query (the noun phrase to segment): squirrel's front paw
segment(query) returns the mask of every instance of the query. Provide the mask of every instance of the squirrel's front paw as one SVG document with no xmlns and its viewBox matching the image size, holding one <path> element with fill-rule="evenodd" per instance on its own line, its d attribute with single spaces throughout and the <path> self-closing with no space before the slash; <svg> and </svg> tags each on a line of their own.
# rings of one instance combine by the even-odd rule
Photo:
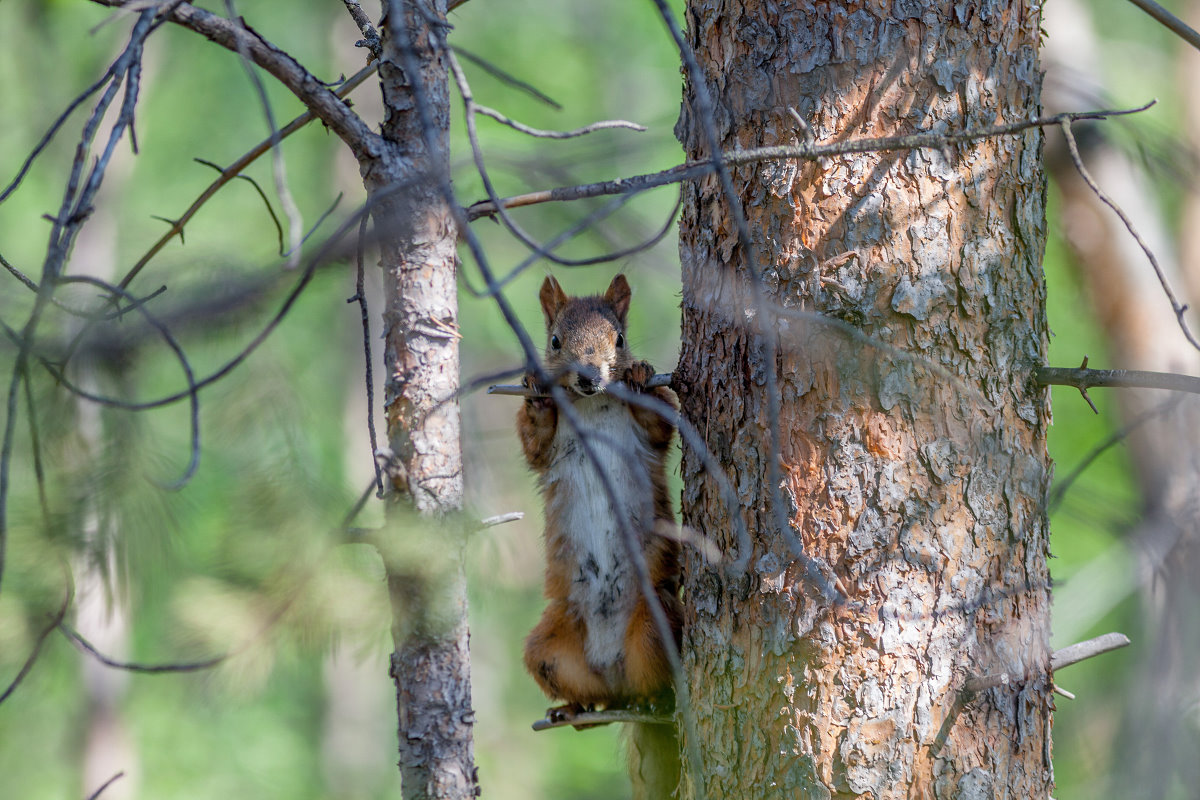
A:
<svg viewBox="0 0 1200 800">
<path fill-rule="evenodd" d="M 541 411 L 551 408 L 554 404 L 553 400 L 549 395 L 548 389 L 543 384 L 539 383 L 535 374 L 531 372 L 524 375 L 521 385 L 534 394 L 525 398 L 525 403 L 531 408 Z"/>
<path fill-rule="evenodd" d="M 572 719 L 578 714 L 583 713 L 587 710 L 584 706 L 578 703 L 568 703 L 561 705 L 548 708 L 546 712 L 546 718 L 552 722 L 566 722 Z"/>
<path fill-rule="evenodd" d="M 655 371 L 652 365 L 645 361 L 637 361 L 624 371 L 623 381 L 627 384 L 635 391 L 640 392 L 644 392 L 651 378 L 655 375 Z"/>
</svg>

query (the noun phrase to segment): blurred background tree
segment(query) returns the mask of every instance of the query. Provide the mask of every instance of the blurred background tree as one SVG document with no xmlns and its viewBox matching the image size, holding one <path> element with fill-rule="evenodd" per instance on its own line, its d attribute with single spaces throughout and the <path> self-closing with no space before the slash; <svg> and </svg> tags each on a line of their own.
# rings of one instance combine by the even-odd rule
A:
<svg viewBox="0 0 1200 800">
<path fill-rule="evenodd" d="M 0 797 L 85 797 L 119 769 L 128 772 L 104 797 L 272 796 L 350 798 L 398 796 L 386 594 L 378 559 L 365 545 L 337 543 L 343 515 L 374 477 L 365 424 L 361 331 L 351 263 L 323 266 L 283 323 L 247 363 L 203 394 L 201 469 L 182 493 L 162 489 L 187 466 L 189 428 L 186 402 L 139 415 L 78 400 L 38 373 L 32 394 L 47 486 L 44 511 L 35 478 L 30 426 L 21 417 L 14 455 L 4 590 L 0 595 L 0 686 L 16 675 L 62 600 L 64 556 L 75 578 L 74 626 L 109 656 L 149 663 L 193 661 L 232 651 L 215 669 L 183 674 L 130 675 L 106 669 L 56 633 L 18 690 L 0 706 Z M 682 152 L 672 132 L 681 100 L 678 58 L 651 4 L 535 4 L 525 0 L 473 0 L 451 15 L 451 41 L 533 84 L 563 106 L 558 111 L 467 63 L 477 97 L 530 125 L 563 129 L 614 116 L 646 124 L 647 132 L 605 131 L 565 142 L 534 141 L 498 125 L 480 130 L 501 194 L 652 171 L 678 163 Z M 477 517 L 521 509 L 525 520 L 475 533 L 468 554 L 477 762 L 489 797 L 613 797 L 628 791 L 616 729 L 530 734 L 546 703 L 520 666 L 520 643 L 540 611 L 539 506 L 514 444 L 513 401 L 475 394 L 463 398 L 468 505 Z M 1060 681 L 1080 698 L 1058 703 L 1055 756 L 1058 796 L 1104 796 L 1133 744 L 1119 744 L 1122 719 L 1148 673 L 1138 668 L 1154 643 L 1143 632 L 1138 590 L 1153 580 L 1123 543 L 1146 509 L 1126 449 L 1117 445 L 1081 473 L 1052 518 L 1057 618 L 1072 621 L 1057 646 L 1110 629 L 1130 631 L 1137 648 L 1072 668 Z M 258 97 L 237 56 L 170 25 L 148 39 L 137 123 L 138 155 L 122 144 L 69 267 L 72 274 L 121 276 L 216 174 L 193 158 L 228 164 L 267 134 Z M 140 297 L 167 286 L 154 308 L 165 318 L 207 296 L 213 306 L 176 326 L 198 375 L 211 372 L 256 336 L 296 279 L 282 264 L 274 223 L 253 186 L 238 180 L 223 189 L 129 288 Z M 74 0 L 0 3 L 0 140 L 6 183 L 67 104 L 109 64 L 127 40 L 128 21 L 106 24 L 110 11 Z M 1148 114 L 1108 124 L 1149 183 L 1166 237 L 1195 229 L 1174 220 L 1192 195 L 1192 151 L 1182 131 L 1194 74 L 1175 64 L 1185 48 L 1129 4 L 1110 0 L 1092 5 L 1111 107 L 1164 100 Z M 240 9 L 249 23 L 327 81 L 366 63 L 344 5 L 326 0 L 262 0 Z M 1128 367 L 1089 309 L 1095 297 L 1069 267 L 1067 200 L 1052 187 L 1048 276 L 1052 364 L 1074 364 L 1087 352 L 1095 365 Z M 35 276 L 70 163 L 81 110 L 0 209 L 0 256 Z M 365 198 L 355 162 L 336 137 L 314 124 L 284 141 L 290 188 L 307 227 L 345 196 L 313 241 Z M 662 370 L 675 363 L 678 350 L 678 256 L 671 237 L 623 265 L 636 289 L 630 344 Z M 126 398 L 156 397 L 181 388 L 179 365 L 161 342 L 85 352 L 83 385 Z M 1057 388 L 1050 448 L 1065 474 L 1124 422 L 1116 393 L 1092 392 L 1102 414 L 1093 418 L 1074 390 Z M 519 350 L 493 303 L 462 292 L 463 379 L 521 362 Z M 644 196 L 559 251 L 579 257 L 648 237 L 672 211 L 676 192 L 669 187 Z M 604 203 L 530 209 L 520 218 L 532 233 L 550 238 Z M 531 330 L 538 330 L 540 265 L 515 281 L 506 292 Z M 484 196 L 454 110 L 455 189 L 464 200 Z M 517 264 L 528 252 L 494 224 L 475 223 L 496 264 Z M 34 296 L 14 278 L 1 275 L 0 319 L 23 320 Z M 603 289 L 615 270 L 611 265 L 559 275 L 571 293 Z M 304 109 L 282 86 L 263 80 L 277 120 L 289 120 Z M 377 83 L 353 94 L 356 110 L 378 123 Z M 247 170 L 278 206 L 268 157 Z M 53 309 L 46 329 L 65 338 L 81 323 Z M 74 285 L 59 298 L 86 307 L 100 292 Z M 373 500 L 356 522 L 378 525 L 383 510 Z M 0 365 L 10 371 L 15 351 L 5 348 Z M 1049 40 L 1068 35 L 1046 24 Z"/>
</svg>

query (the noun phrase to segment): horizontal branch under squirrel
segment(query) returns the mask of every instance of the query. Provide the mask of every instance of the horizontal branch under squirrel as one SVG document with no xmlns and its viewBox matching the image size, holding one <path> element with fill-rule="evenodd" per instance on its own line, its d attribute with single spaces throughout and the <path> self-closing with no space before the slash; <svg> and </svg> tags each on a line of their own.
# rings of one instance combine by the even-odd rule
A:
<svg viewBox="0 0 1200 800">
<path fill-rule="evenodd" d="M 1100 387 L 1127 388 L 1154 388 L 1200 394 L 1200 377 L 1174 373 L 1166 373 L 1131 370 L 1106 370 L 1081 368 L 1040 367 L 1035 372 L 1035 381 L 1042 385 L 1067 385 L 1079 388 Z M 496 384 L 488 387 L 488 394 L 509 396 L 536 397 L 547 396 L 532 393 L 530 389 L 519 384 Z M 647 383 L 646 389 L 672 385 L 672 374 L 661 373 L 656 375 Z"/>
<path fill-rule="evenodd" d="M 535 393 L 529 388 L 519 384 L 496 384 L 488 387 L 487 394 L 527 397 L 548 397 L 549 395 Z M 645 385 L 646 390 L 671 385 L 673 377 L 670 373 L 660 373 L 654 375 Z"/>
<path fill-rule="evenodd" d="M 563 727 L 592 727 L 618 722 L 630 722 L 660 724 L 671 724 L 671 716 L 664 714 L 656 714 L 644 709 L 631 708 L 581 712 L 574 714 L 561 712 L 553 718 L 549 717 L 534 722 L 532 726 L 534 731 Z M 1122 633 L 1111 633 L 1059 649 L 1052 654 L 1050 664 L 1053 672 L 1079 662 L 1129 645 L 1130 639 Z M 964 686 L 966 693 L 974 693 L 1004 685 L 1025 678 L 1005 673 L 969 677 Z"/>
<path fill-rule="evenodd" d="M 598 726 L 619 722 L 668 725 L 674 722 L 669 714 L 656 714 L 644 709 L 627 708 L 625 709 L 608 709 L 596 711 L 586 711 L 575 713 L 562 712 L 553 718 L 549 717 L 535 721 L 531 726 L 535 732 L 554 728 L 571 726 L 580 728 Z"/>
</svg>

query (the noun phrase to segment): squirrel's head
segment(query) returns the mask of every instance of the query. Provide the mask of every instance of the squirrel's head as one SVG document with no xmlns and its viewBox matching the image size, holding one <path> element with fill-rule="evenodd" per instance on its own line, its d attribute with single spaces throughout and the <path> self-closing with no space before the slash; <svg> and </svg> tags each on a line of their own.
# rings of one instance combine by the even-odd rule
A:
<svg viewBox="0 0 1200 800">
<path fill-rule="evenodd" d="M 539 296 L 547 327 L 546 364 L 548 369 L 561 375 L 558 383 L 582 396 L 591 396 L 601 391 L 606 384 L 618 379 L 633 362 L 625 337 L 626 320 L 632 292 L 625 277 L 619 273 L 603 295 L 572 298 L 567 296 L 554 278 L 548 276 L 542 285 Z"/>
</svg>

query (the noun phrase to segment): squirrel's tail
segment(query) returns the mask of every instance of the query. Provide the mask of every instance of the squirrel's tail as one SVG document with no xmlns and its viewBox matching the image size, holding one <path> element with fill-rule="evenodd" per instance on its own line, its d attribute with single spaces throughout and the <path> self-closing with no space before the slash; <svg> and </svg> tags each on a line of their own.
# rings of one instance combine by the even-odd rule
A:
<svg viewBox="0 0 1200 800">
<path fill-rule="evenodd" d="M 674 724 L 635 723 L 630 725 L 629 748 L 630 774 L 633 787 L 633 800 L 671 800 L 679 785 L 681 774 L 680 747 Z"/>
</svg>

